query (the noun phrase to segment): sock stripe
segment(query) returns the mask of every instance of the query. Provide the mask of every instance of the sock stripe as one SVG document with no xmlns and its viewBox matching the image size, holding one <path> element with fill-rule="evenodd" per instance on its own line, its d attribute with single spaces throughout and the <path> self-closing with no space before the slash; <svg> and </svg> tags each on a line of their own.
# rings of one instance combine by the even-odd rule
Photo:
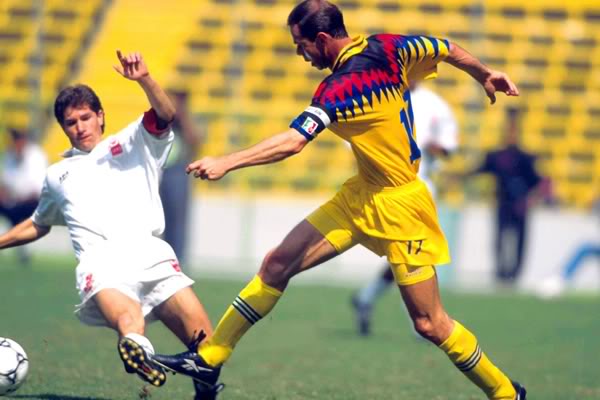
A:
<svg viewBox="0 0 600 400">
<path fill-rule="evenodd" d="M 262 317 L 255 309 L 242 298 L 239 295 L 235 300 L 239 300 L 240 304 L 256 319 L 256 321 L 260 320 Z"/>
<path fill-rule="evenodd" d="M 457 368 L 463 372 L 467 372 L 474 368 L 480 360 L 482 355 L 482 352 L 478 344 L 475 350 L 471 356 L 465 361 L 460 363 L 456 363 Z"/>
<path fill-rule="evenodd" d="M 234 308 L 252 324 L 254 324 L 260 320 L 261 316 L 249 305 L 240 297 L 238 296 L 232 304 Z"/>
<path fill-rule="evenodd" d="M 244 309 L 236 303 L 236 301 L 235 300 L 232 304 L 233 307 L 252 325 L 257 322 L 257 321 L 250 316 L 245 309 Z"/>
</svg>

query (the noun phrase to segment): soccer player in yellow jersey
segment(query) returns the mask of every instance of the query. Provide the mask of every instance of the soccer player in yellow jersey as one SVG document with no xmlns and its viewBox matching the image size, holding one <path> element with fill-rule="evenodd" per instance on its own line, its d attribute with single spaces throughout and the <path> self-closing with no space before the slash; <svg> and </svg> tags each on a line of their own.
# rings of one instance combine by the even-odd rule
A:
<svg viewBox="0 0 600 400">
<path fill-rule="evenodd" d="M 350 144 L 358 162 L 358 174 L 348 180 L 337 194 L 296 226 L 273 251 L 267 254 L 257 275 L 240 293 L 225 313 L 211 338 L 200 345 L 197 353 L 189 352 L 171 356 L 158 355 L 154 358 L 159 364 L 210 385 L 215 384 L 221 367 L 229 358 L 236 344 L 248 329 L 271 311 L 282 295 L 293 276 L 334 257 L 359 244 L 388 259 L 416 330 L 446 353 L 452 362 L 492 400 L 524 400 L 526 395 L 525 388 L 511 380 L 493 364 L 482 351 L 474 334 L 447 314 L 441 303 L 434 265 L 448 263 L 450 259 L 446 240 L 439 226 L 435 205 L 424 183 L 417 178 L 421 153 L 415 141 L 418 127 L 414 127 L 409 86 L 409 81 L 436 77 L 436 64 L 444 61 L 466 72 L 479 82 L 494 104 L 496 91 L 515 97 L 519 92 L 506 74 L 490 69 L 457 45 L 444 40 L 422 36 L 405 36 L 389 34 L 349 37 L 345 28 L 342 14 L 336 6 L 324 0 L 305 0 L 294 8 L 287 20 L 298 54 L 317 69 L 330 69 L 331 73 L 316 90 L 312 104 L 293 121 L 287 131 L 273 136 L 247 149 L 219 157 L 207 157 L 189 164 L 187 172 L 206 180 L 218 180 L 231 170 L 280 161 L 299 152 L 327 127 Z"/>
</svg>

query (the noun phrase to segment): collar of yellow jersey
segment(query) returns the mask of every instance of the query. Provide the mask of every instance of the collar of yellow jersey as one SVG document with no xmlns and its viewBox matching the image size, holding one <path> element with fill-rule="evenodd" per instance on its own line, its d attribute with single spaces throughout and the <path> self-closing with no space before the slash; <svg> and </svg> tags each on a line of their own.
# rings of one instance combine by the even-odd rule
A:
<svg viewBox="0 0 600 400">
<path fill-rule="evenodd" d="M 352 38 L 352 42 L 347 45 L 342 49 L 337 57 L 335 62 L 331 70 L 334 72 L 343 64 L 350 58 L 355 55 L 360 53 L 367 47 L 368 43 L 366 39 L 363 35 L 359 35 Z"/>
</svg>

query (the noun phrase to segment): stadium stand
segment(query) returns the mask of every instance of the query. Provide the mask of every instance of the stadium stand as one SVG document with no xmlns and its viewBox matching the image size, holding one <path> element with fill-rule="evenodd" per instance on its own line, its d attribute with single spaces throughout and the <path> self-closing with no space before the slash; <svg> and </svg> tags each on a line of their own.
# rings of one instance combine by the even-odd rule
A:
<svg viewBox="0 0 600 400">
<path fill-rule="evenodd" d="M 462 44 L 489 64 L 510 74 L 520 87 L 522 94 L 519 99 L 500 99 L 496 106 L 490 107 L 481 89 L 466 76 L 447 66 L 441 66 L 441 77 L 430 83 L 454 108 L 461 125 L 461 149 L 444 169 L 446 188 L 441 194 L 454 203 L 462 201 L 465 195 L 462 187 L 446 177 L 462 173 L 476 162 L 483 152 L 498 145 L 502 136 L 504 108 L 509 105 L 524 108 L 523 145 L 539 156 L 539 169 L 552 179 L 559 201 L 565 205 L 581 207 L 589 206 L 600 180 L 600 74 L 592 74 L 600 62 L 600 5 L 594 0 L 571 2 L 556 0 L 541 1 L 491 0 L 482 1 L 452 0 L 442 2 L 374 0 L 370 1 L 342 0 L 337 3 L 343 8 L 350 33 L 393 32 L 442 36 Z M 285 22 L 294 1 L 262 0 L 231 1 L 223 0 L 156 2 L 139 13 L 140 0 L 113 0 L 102 27 L 97 33 L 81 69 L 79 80 L 99 85 L 109 116 L 109 127 L 119 127 L 131 118 L 129 106 L 138 104 L 136 89 L 125 88 L 105 65 L 96 65 L 97 59 L 112 63 L 112 51 L 117 47 L 147 49 L 152 56 L 153 71 L 175 87 L 190 89 L 192 110 L 208 131 L 208 141 L 202 151 L 206 154 L 219 154 L 246 146 L 283 129 L 310 101 L 313 91 L 326 73 L 313 70 L 296 55 Z M 256 189 L 275 194 L 329 193 L 354 171 L 351 151 L 330 133 L 325 133 L 302 154 L 274 167 L 267 166 L 233 174 L 208 189 L 218 191 L 249 191 Z M 17 77 L 23 77 L 26 51 L 21 48 L 34 48 L 31 24 L 14 22 L 12 17 L 27 21 L 29 13 L 9 11 L 25 9 L 28 2 L 5 0 L 0 7 L 0 41 L 4 44 L 0 53 L 0 79 L 12 81 L 7 90 L 2 81 L 0 98 L 13 107 L 26 105 L 29 94 L 18 91 Z M 92 24 L 94 11 L 82 12 L 84 6 L 74 6 L 76 18 L 83 18 L 75 32 L 58 26 L 52 32 L 66 40 L 60 47 L 76 53 Z M 50 77 L 56 75 L 58 82 L 68 67 L 69 57 L 48 57 Z M 11 123 L 26 124 L 26 110 L 11 115 Z M 487 181 L 482 180 L 480 192 L 489 192 Z M 56 135 L 49 134 L 49 142 L 56 143 Z M 49 11 L 43 21 L 55 19 Z M 105 3 L 94 0 L 97 9 Z M 142 20 L 142 25 L 124 22 Z M 51 98 L 51 90 L 43 99 Z"/>
<path fill-rule="evenodd" d="M 53 100 L 57 90 L 76 66 L 78 58 L 84 50 L 106 5 L 107 0 L 91 0 L 84 2 L 74 2 L 63 0 L 36 1 L 32 0 L 3 0 L 0 4 L 0 105 L 0 126 L 5 127 L 12 127 L 32 130 L 36 135 L 45 125 L 45 112 Z M 41 109 L 43 113 L 35 113 Z"/>
</svg>

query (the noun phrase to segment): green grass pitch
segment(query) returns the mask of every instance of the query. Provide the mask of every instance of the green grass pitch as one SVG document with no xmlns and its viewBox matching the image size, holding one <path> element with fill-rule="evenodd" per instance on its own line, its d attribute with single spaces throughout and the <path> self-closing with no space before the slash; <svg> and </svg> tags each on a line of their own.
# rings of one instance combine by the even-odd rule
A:
<svg viewBox="0 0 600 400">
<path fill-rule="evenodd" d="M 397 294 L 389 292 L 376 310 L 373 336 L 367 339 L 356 336 L 349 301 L 351 289 L 292 284 L 285 296 L 273 312 L 251 330 L 239 345 L 233 357 L 223 370 L 222 379 L 228 386 L 219 399 L 298 400 L 302 399 L 467 400 L 484 399 L 483 395 L 454 368 L 443 354 L 433 346 L 415 338 L 409 328 Z M 0 255 L 0 336 L 13 338 L 26 348 L 30 361 L 29 380 L 11 397 L 17 399 L 78 400 L 138 399 L 144 390 L 144 384 L 134 376 L 125 374 L 116 350 L 116 335 L 108 329 L 85 327 L 72 314 L 78 300 L 74 287 L 74 260 L 36 256 L 31 267 L 23 268 L 16 265 L 10 252 Z M 444 293 L 443 298 L 449 313 L 469 327 L 477 335 L 484 350 L 508 374 L 526 385 L 532 400 L 600 399 L 600 300 L 594 297 L 574 297 L 548 302 L 514 294 L 492 295 Z M 245 283 L 209 280 L 197 277 L 195 288 L 215 323 Z M 161 389 L 147 388 L 150 399 L 192 399 L 192 386 L 187 378 L 172 375 Z M 184 347 L 158 322 L 150 326 L 147 333 L 158 352 L 180 352 Z"/>
</svg>

